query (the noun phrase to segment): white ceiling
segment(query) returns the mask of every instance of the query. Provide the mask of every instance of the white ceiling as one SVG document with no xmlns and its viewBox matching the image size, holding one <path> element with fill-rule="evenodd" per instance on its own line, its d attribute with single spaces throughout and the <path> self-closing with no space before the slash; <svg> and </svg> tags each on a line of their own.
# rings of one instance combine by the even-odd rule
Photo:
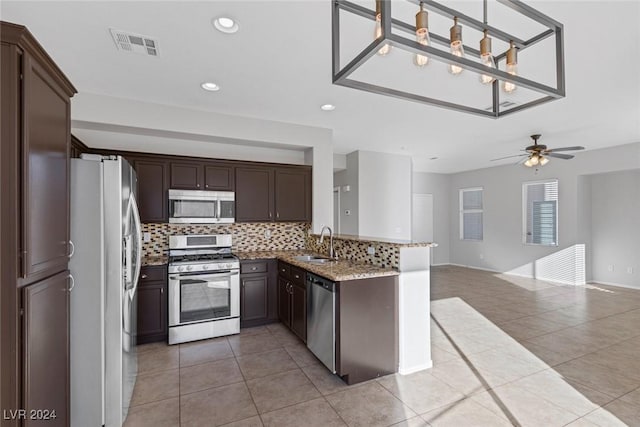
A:
<svg viewBox="0 0 640 427">
<path fill-rule="evenodd" d="M 446 173 L 497 165 L 489 159 L 514 154 L 529 143 L 528 134 L 543 133 L 543 142 L 550 146 L 582 145 L 594 149 L 640 141 L 640 1 L 536 1 L 527 3 L 565 24 L 566 80 L 567 98 L 496 120 L 484 118 L 336 86 L 331 83 L 331 1 L 262 1 L 145 1 L 133 2 L 67 1 L 3 1 L 0 5 L 0 16 L 4 20 L 26 25 L 81 92 L 106 95 L 174 106 L 333 129 L 335 153 L 346 153 L 359 149 L 412 155 L 417 170 Z M 117 52 L 108 29 L 113 28 L 151 36 L 159 41 L 159 58 Z M 212 29 L 211 18 L 226 14 L 239 20 L 240 32 L 228 36 Z M 446 5 L 476 10 L 480 2 L 442 0 Z M 202 81 L 215 81 L 223 89 L 212 94 L 199 89 Z M 401 82 L 404 73 L 417 73 L 410 63 L 405 69 L 400 65 L 393 72 Z M 434 67 L 428 71 L 450 85 L 452 77 Z M 323 103 L 334 103 L 338 109 L 327 113 L 318 108 Z"/>
</svg>

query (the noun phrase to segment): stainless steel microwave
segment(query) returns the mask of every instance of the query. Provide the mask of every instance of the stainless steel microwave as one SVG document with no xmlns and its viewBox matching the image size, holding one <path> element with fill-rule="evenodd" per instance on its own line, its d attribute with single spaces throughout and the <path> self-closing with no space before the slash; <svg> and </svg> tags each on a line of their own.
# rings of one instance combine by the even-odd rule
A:
<svg viewBox="0 0 640 427">
<path fill-rule="evenodd" d="M 169 189 L 168 193 L 169 205 L 169 222 L 172 223 L 235 223 L 235 192 L 184 190 Z"/>
</svg>

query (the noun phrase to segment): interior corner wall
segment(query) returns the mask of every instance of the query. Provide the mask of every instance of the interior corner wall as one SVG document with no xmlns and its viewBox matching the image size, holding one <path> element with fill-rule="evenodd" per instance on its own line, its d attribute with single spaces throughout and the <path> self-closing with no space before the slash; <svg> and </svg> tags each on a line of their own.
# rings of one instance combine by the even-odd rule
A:
<svg viewBox="0 0 640 427">
<path fill-rule="evenodd" d="M 592 240 L 592 176 L 588 175 L 583 175 L 578 177 L 577 188 L 578 205 L 577 230 L 578 241 L 585 243 L 585 256 L 586 260 L 585 264 L 585 278 L 587 282 L 592 280 L 593 241 Z"/>
<path fill-rule="evenodd" d="M 364 151 L 358 151 L 358 235 L 394 239 L 411 240 L 412 172 L 412 161 L 410 156 Z"/>
<path fill-rule="evenodd" d="M 640 142 L 603 149 L 577 153 L 575 159 L 568 161 L 554 159 L 536 173 L 534 169 L 509 165 L 451 174 L 450 211 L 450 261 L 455 264 L 541 278 L 535 268 L 541 263 L 561 265 L 566 254 L 577 253 L 576 248 L 589 243 L 583 240 L 588 237 L 579 232 L 579 206 L 584 203 L 579 196 L 580 175 L 640 169 Z M 559 246 L 523 245 L 522 215 L 522 183 L 530 181 L 537 181 L 558 178 L 559 186 L 558 219 L 558 234 Z M 483 186 L 484 206 L 483 219 L 484 241 L 463 241 L 459 239 L 458 206 L 458 189 Z M 591 247 L 598 247 L 598 239 L 594 234 Z M 597 276 L 595 268 L 593 274 L 594 280 Z M 591 228 L 595 232 L 596 224 Z M 581 274 L 584 279 L 584 267 Z"/>
<path fill-rule="evenodd" d="M 592 281 L 597 282 L 621 285 L 640 289 L 640 170 L 628 171 L 595 175 L 591 176 L 591 198 L 592 268 Z"/>
<path fill-rule="evenodd" d="M 451 175 L 432 173 L 417 172 L 413 174 L 413 194 L 433 194 L 433 219 L 434 241 L 439 246 L 432 248 L 433 254 L 433 264 L 448 264 L 450 261 L 450 222 L 456 218 L 455 215 L 450 215 L 450 199 Z"/>
</svg>

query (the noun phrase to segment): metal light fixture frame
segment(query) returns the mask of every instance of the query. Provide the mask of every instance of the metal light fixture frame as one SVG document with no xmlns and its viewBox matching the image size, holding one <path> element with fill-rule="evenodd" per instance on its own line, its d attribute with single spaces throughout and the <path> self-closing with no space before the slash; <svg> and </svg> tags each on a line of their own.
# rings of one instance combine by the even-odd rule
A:
<svg viewBox="0 0 640 427">
<path fill-rule="evenodd" d="M 334 84 L 370 92 L 418 102 L 495 119 L 558 99 L 565 97 L 564 30 L 562 24 L 518 0 L 496 0 L 500 3 L 546 27 L 544 31 L 526 40 L 520 38 L 431 0 L 406 0 L 417 5 L 423 4 L 425 9 L 451 19 L 457 17 L 459 22 L 481 32 L 486 30 L 489 35 L 508 43 L 513 42 L 520 52 L 550 37 L 555 35 L 556 88 L 519 76 L 510 74 L 497 68 L 492 68 L 466 58 L 454 56 L 448 51 L 441 50 L 392 33 L 392 28 L 415 35 L 416 27 L 391 17 L 391 0 L 382 0 L 381 9 L 382 36 L 374 40 L 341 69 L 340 66 L 340 12 L 345 11 L 375 21 L 377 12 L 347 0 L 333 0 L 332 15 L 332 75 Z M 360 81 L 348 78 L 353 73 L 381 48 L 385 43 L 416 54 L 425 54 L 447 64 L 454 64 L 467 70 L 492 76 L 496 79 L 492 84 L 492 111 L 485 110 Z M 542 94 L 541 98 L 501 111 L 499 81 L 507 81 Z M 450 43 L 448 38 L 429 32 L 432 43 L 448 47 Z M 464 44 L 465 54 L 480 58 L 480 51 Z M 496 64 L 506 58 L 507 51 L 493 57 Z"/>
</svg>

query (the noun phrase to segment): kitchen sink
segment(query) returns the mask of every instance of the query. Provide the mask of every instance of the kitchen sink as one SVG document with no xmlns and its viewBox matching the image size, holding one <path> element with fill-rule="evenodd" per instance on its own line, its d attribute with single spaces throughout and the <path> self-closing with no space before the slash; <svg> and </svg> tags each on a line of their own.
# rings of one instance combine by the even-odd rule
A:
<svg viewBox="0 0 640 427">
<path fill-rule="evenodd" d="M 304 262 L 322 264 L 327 263 L 335 261 L 327 257 L 311 255 L 300 255 L 302 256 L 298 256 L 294 257 L 295 260 Z"/>
</svg>

